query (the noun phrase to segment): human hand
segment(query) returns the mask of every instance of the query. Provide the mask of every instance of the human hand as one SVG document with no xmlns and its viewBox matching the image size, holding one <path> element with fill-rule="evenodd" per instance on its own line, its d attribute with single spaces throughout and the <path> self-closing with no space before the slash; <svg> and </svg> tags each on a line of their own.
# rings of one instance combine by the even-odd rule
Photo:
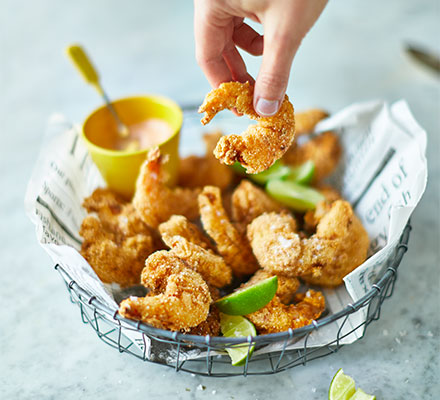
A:
<svg viewBox="0 0 440 400">
<path fill-rule="evenodd" d="M 195 10 L 194 24 L 197 61 L 212 87 L 218 87 L 220 83 L 234 80 L 242 82 L 254 80 L 248 73 L 244 62 L 236 47 L 238 47 L 253 55 L 263 55 L 261 66 L 255 83 L 254 98 L 254 109 L 262 116 L 271 116 L 277 112 L 283 99 L 287 86 L 292 62 L 302 40 L 319 16 L 328 0 L 194 0 Z M 260 35 L 248 25 L 244 23 L 244 17 L 263 24 L 264 36 Z"/>
</svg>

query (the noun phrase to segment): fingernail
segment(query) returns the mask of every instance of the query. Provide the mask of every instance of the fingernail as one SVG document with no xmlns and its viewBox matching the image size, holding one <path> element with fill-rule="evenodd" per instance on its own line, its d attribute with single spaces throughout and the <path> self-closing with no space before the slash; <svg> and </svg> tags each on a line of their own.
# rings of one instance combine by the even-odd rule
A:
<svg viewBox="0 0 440 400">
<path fill-rule="evenodd" d="M 263 98 L 259 98 L 256 105 L 256 112 L 261 115 L 266 116 L 271 116 L 277 113 L 279 106 L 279 101 L 275 100 L 268 100 Z"/>
</svg>

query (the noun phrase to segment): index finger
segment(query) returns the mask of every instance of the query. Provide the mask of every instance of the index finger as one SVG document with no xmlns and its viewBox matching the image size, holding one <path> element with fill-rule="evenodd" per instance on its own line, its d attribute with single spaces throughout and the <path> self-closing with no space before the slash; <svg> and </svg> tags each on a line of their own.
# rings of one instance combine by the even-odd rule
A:
<svg viewBox="0 0 440 400">
<path fill-rule="evenodd" d="M 207 17 L 204 11 L 202 4 L 195 8 L 194 21 L 194 26 L 196 58 L 198 64 L 206 76 L 211 86 L 216 88 L 223 82 L 227 82 L 232 80 L 231 72 L 223 57 L 223 52 L 228 41 L 224 27 L 214 25 Z"/>
</svg>

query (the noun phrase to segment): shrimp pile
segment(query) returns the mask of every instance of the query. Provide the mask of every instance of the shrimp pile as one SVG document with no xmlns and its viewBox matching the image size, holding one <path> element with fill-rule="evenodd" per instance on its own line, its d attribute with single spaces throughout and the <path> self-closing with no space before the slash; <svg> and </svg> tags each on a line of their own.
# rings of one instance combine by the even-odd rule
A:
<svg viewBox="0 0 440 400">
<path fill-rule="evenodd" d="M 122 287 L 143 284 L 149 291 L 145 297 L 130 296 L 120 303 L 119 312 L 123 317 L 138 320 L 155 327 L 191 334 L 216 336 L 220 334 L 220 314 L 214 302 L 227 292 L 247 288 L 273 276 L 278 277 L 278 288 L 272 300 L 259 310 L 246 316 L 255 326 L 259 334 L 279 332 L 308 325 L 321 316 L 325 309 L 324 294 L 309 286 L 335 287 L 343 283 L 343 277 L 365 261 L 369 244 L 368 235 L 349 203 L 332 187 L 323 181 L 336 167 L 341 157 L 341 147 L 336 133 L 328 132 L 314 136 L 315 125 L 329 114 L 317 109 L 295 115 L 286 95 L 277 116 L 266 118 L 258 117 L 252 105 L 253 87 L 248 83 L 228 82 L 208 94 L 199 111 L 206 113 L 201 123 L 206 124 L 222 109 L 235 109 L 257 121 L 257 125 L 250 126 L 242 135 L 223 136 L 219 131 L 205 136 L 206 156 L 192 156 L 181 160 L 177 187 L 167 187 L 167 177 L 163 167 L 167 161 L 157 148 L 150 151 L 140 170 L 133 199 L 130 203 L 108 189 L 97 189 L 82 204 L 89 214 L 82 222 L 80 233 L 83 238 L 81 253 L 104 283 L 117 283 Z M 326 199 L 305 213 L 295 213 L 269 196 L 263 188 L 236 174 L 227 166 L 238 161 L 252 174 L 266 169 L 282 156 L 285 164 L 296 166 L 313 159 L 315 166 L 314 186 Z M 304 144 L 293 143 L 295 126 L 300 139 L 309 139 Z"/>
<path fill-rule="evenodd" d="M 216 114 L 222 110 L 235 108 L 239 113 L 243 113 L 252 119 L 258 121 L 257 125 L 251 125 L 240 135 L 233 134 L 221 137 L 214 151 L 215 157 L 225 164 L 231 165 L 238 161 L 249 173 L 256 173 L 266 170 L 277 160 L 282 157 L 293 142 L 295 131 L 294 109 L 286 95 L 277 114 L 270 117 L 260 117 L 253 108 L 253 86 L 249 83 L 227 82 L 222 84 L 217 88 L 208 93 L 199 109 L 199 113 L 206 113 L 201 121 L 203 125 L 209 123 Z"/>
</svg>

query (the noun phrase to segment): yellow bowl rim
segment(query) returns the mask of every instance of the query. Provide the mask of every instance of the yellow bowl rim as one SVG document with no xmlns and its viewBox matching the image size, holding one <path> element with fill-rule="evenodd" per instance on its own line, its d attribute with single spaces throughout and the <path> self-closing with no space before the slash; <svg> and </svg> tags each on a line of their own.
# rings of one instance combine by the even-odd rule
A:
<svg viewBox="0 0 440 400">
<path fill-rule="evenodd" d="M 128 152 L 120 150 L 113 150 L 104 148 L 97 145 L 88 139 L 83 128 L 93 115 L 102 109 L 106 108 L 105 104 L 93 110 L 86 118 L 82 124 L 81 129 L 81 136 L 88 146 L 96 152 L 98 152 L 104 155 L 115 157 L 124 157 L 145 154 L 153 148 L 149 148 Z M 156 145 L 159 147 L 173 140 L 180 132 L 183 122 L 183 112 L 180 106 L 173 100 L 165 96 L 153 94 L 147 95 L 137 95 L 119 98 L 110 102 L 114 104 L 121 101 L 143 99 L 147 98 L 149 99 L 158 100 L 168 106 L 170 106 L 177 111 L 179 119 L 179 128 L 173 132 L 173 134 L 166 140 Z"/>
</svg>

